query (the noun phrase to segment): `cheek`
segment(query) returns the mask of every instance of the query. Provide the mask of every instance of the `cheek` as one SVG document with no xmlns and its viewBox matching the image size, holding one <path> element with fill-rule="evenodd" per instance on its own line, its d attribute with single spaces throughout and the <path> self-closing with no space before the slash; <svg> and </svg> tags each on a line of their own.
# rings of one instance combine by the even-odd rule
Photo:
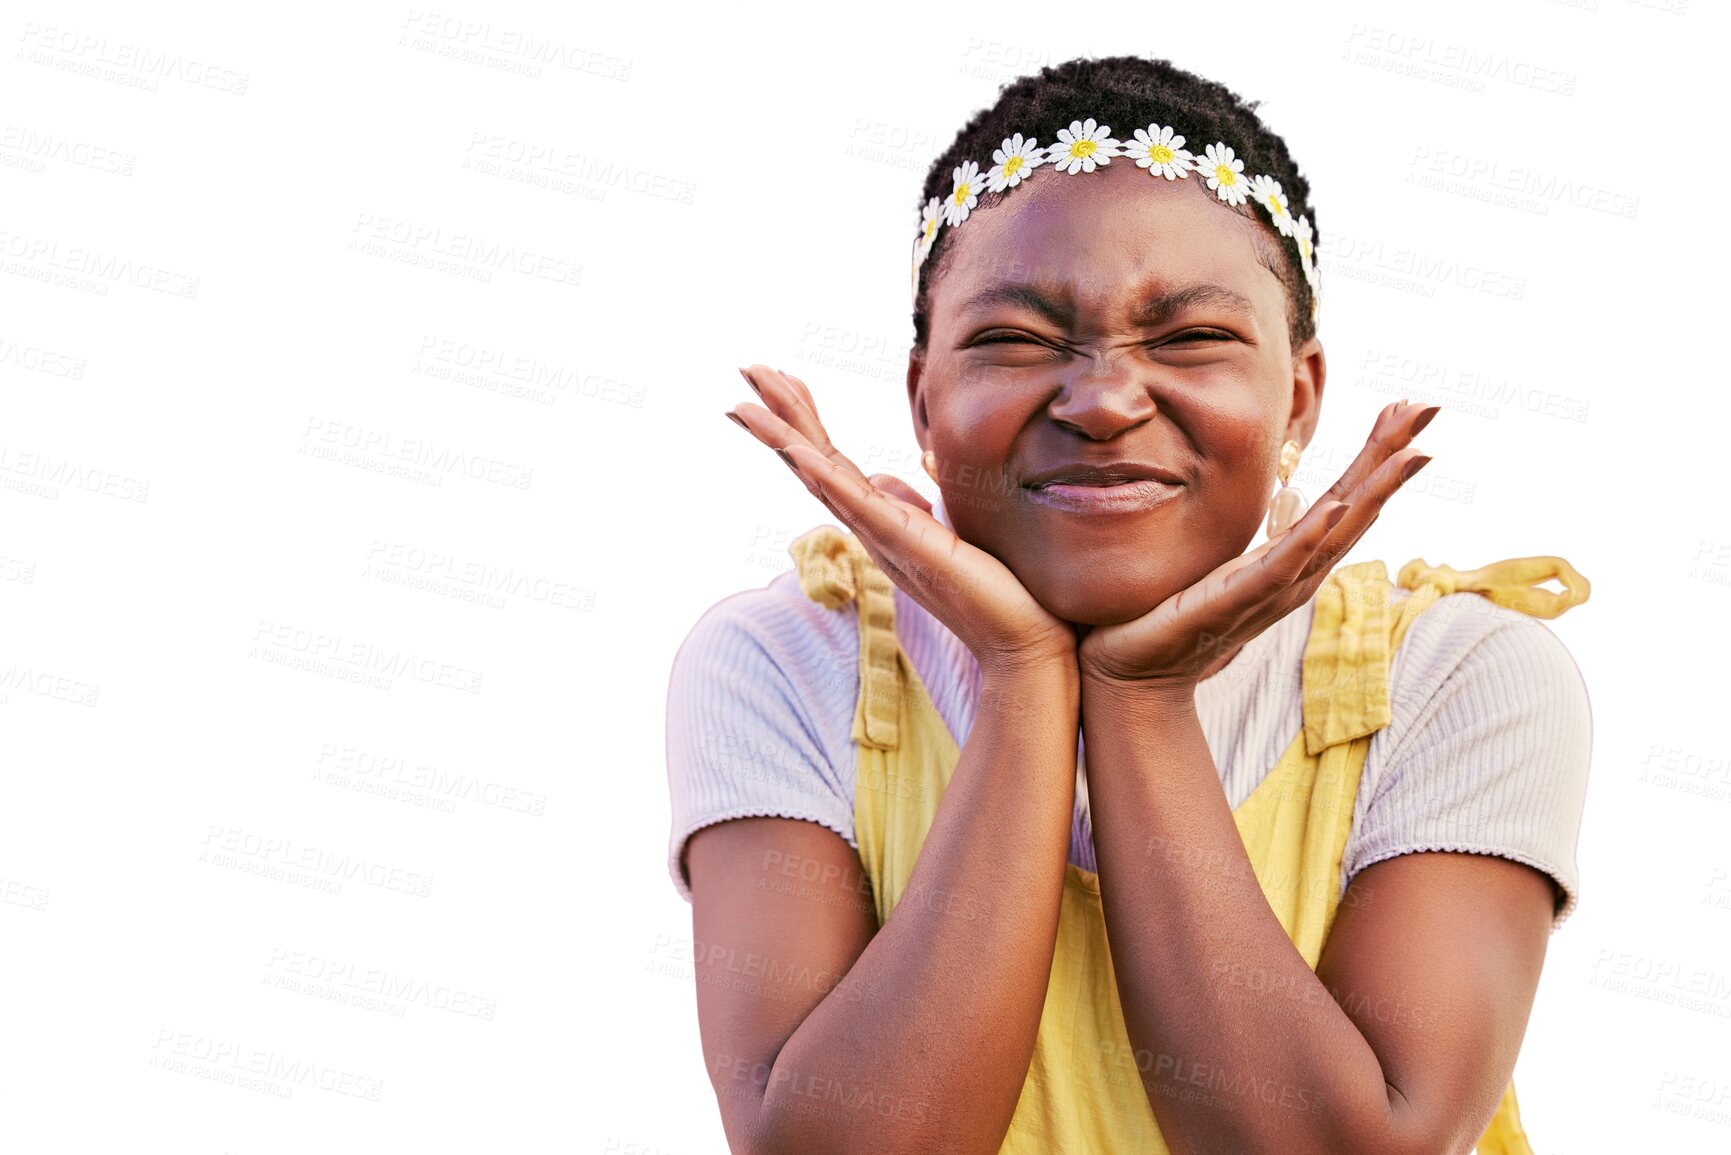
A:
<svg viewBox="0 0 1731 1155">
<path fill-rule="evenodd" d="M 988 467 L 999 465 L 1009 460 L 1017 437 L 1034 417 L 1035 394 L 1009 381 L 980 374 L 955 381 L 937 396 L 928 398 L 927 411 L 934 451 L 940 459 Z"/>
<path fill-rule="evenodd" d="M 1006 470 L 1020 436 L 1036 416 L 1037 396 L 1003 381 L 959 381 L 926 401 L 931 447 L 938 460 L 940 488 L 954 525 L 965 539 L 981 544 L 994 543 L 1020 510 L 1018 495 Z"/>
<path fill-rule="evenodd" d="M 1214 411 L 1207 422 L 1194 428 L 1206 459 L 1198 490 L 1199 507 L 1208 511 L 1208 520 L 1228 539 L 1235 543 L 1262 524 L 1276 483 L 1282 413 L 1265 406 L 1246 404 L 1240 409 Z"/>
</svg>

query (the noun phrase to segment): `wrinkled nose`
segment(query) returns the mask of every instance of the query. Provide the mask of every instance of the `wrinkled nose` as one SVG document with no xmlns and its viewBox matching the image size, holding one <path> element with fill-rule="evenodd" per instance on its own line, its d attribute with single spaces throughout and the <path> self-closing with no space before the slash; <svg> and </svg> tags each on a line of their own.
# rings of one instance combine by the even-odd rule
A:
<svg viewBox="0 0 1731 1155">
<path fill-rule="evenodd" d="M 1141 365 L 1133 348 L 1105 348 L 1097 346 L 1077 350 L 1060 389 L 1048 407 L 1048 414 L 1055 422 L 1093 440 L 1107 440 L 1149 421 L 1157 412 L 1145 365 Z"/>
</svg>

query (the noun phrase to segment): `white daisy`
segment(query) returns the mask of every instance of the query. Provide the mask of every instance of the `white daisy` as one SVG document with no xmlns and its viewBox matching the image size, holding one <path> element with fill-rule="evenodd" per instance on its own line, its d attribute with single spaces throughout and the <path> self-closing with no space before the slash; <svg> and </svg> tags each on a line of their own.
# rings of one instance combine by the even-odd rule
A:
<svg viewBox="0 0 1731 1155">
<path fill-rule="evenodd" d="M 1151 176 L 1163 176 L 1167 179 L 1184 178 L 1195 163 L 1193 153 L 1183 148 L 1186 137 L 1174 134 L 1174 127 L 1151 124 L 1146 128 L 1135 129 L 1135 139 L 1124 144 L 1123 154 L 1136 159 L 1138 166 L 1148 169 Z"/>
<path fill-rule="evenodd" d="M 1092 172 L 1097 166 L 1108 164 L 1111 156 L 1120 155 L 1120 142 L 1109 136 L 1109 126 L 1099 126 L 1093 117 L 1084 121 L 1073 121 L 1069 127 L 1058 131 L 1059 142 L 1047 147 L 1047 158 L 1061 170 L 1073 174 L 1079 171 Z"/>
<path fill-rule="evenodd" d="M 1223 143 L 1218 142 L 1206 147 L 1203 161 L 1196 163 L 1197 170 L 1206 177 L 1208 187 L 1216 192 L 1220 199 L 1234 205 L 1242 205 L 1248 200 L 1247 182 L 1243 175 L 1244 162 L 1235 156 L 1233 150 Z"/>
<path fill-rule="evenodd" d="M 1287 199 L 1278 182 L 1266 174 L 1254 176 L 1249 183 L 1249 193 L 1267 210 L 1276 229 L 1284 236 L 1291 236 L 1296 225 L 1290 213 Z"/>
<path fill-rule="evenodd" d="M 944 203 L 945 222 L 953 226 L 961 223 L 978 203 L 978 196 L 983 184 L 977 162 L 969 160 L 953 169 L 954 186 L 951 193 Z"/>
<path fill-rule="evenodd" d="M 993 152 L 994 167 L 987 172 L 987 188 L 993 192 L 1001 192 L 1018 184 L 1036 168 L 1046 162 L 1045 150 L 1038 148 L 1035 138 L 1024 138 L 1023 134 L 1017 133 L 1013 137 L 1004 139 L 1001 147 Z"/>
<path fill-rule="evenodd" d="M 1301 258 L 1301 266 L 1314 297 L 1318 288 L 1315 263 L 1314 244 L 1314 231 L 1307 216 L 1299 216 L 1292 234 L 1296 238 Z"/>
<path fill-rule="evenodd" d="M 922 215 L 919 238 L 916 242 L 916 268 L 924 262 L 934 243 L 943 222 L 942 203 L 938 197 L 932 197 L 922 211 Z"/>
</svg>

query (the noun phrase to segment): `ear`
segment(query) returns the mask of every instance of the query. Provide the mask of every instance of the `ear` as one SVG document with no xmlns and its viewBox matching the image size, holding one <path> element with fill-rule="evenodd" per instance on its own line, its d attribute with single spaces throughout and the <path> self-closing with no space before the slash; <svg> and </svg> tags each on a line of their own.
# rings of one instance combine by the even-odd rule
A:
<svg viewBox="0 0 1731 1155">
<path fill-rule="evenodd" d="M 917 349 L 910 348 L 907 373 L 907 383 L 908 397 L 917 441 L 922 450 L 929 449 L 928 436 L 929 425 L 923 390 L 923 358 Z"/>
<path fill-rule="evenodd" d="M 1310 445 L 1320 417 L 1320 410 L 1326 375 L 1326 360 L 1319 338 L 1312 336 L 1295 351 L 1292 370 L 1292 404 L 1286 436 L 1304 446 Z"/>
</svg>

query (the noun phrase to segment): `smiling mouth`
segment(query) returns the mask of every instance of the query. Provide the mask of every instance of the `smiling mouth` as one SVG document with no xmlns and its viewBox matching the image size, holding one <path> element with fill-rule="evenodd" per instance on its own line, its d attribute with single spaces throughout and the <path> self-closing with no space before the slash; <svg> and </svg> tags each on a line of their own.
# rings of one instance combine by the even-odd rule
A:
<svg viewBox="0 0 1731 1155">
<path fill-rule="evenodd" d="M 1024 487 L 1031 502 L 1063 512 L 1086 514 L 1117 514 L 1138 512 L 1166 504 L 1181 493 L 1183 485 L 1150 478 L 1128 478 L 1120 480 L 1054 481 Z"/>
</svg>

